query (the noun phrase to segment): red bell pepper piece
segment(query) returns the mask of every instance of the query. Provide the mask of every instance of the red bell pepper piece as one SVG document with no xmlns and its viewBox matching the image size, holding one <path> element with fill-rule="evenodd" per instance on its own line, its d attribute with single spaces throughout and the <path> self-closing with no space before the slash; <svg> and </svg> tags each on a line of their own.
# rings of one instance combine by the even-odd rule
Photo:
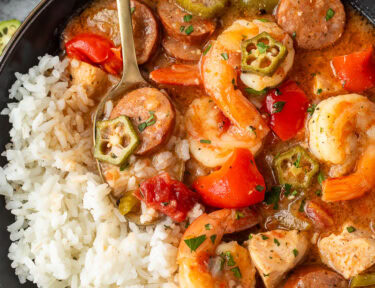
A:
<svg viewBox="0 0 375 288">
<path fill-rule="evenodd" d="M 347 90 L 351 92 L 360 92 L 366 90 L 375 86 L 375 64 L 373 52 L 373 46 L 372 46 L 363 51 L 354 53 L 347 55 L 334 57 L 331 63 L 335 76 L 342 81 L 343 87 Z"/>
<path fill-rule="evenodd" d="M 115 48 L 113 43 L 109 40 L 99 35 L 86 33 L 78 35 L 65 44 L 66 50 L 68 56 L 94 65 L 98 65 L 108 72 L 115 75 L 120 73 L 122 69 L 122 59 L 121 52 L 119 48 Z"/>
<path fill-rule="evenodd" d="M 140 186 L 140 188 L 134 194 L 138 199 L 144 202 L 147 206 L 159 211 L 170 217 L 177 222 L 181 222 L 185 220 L 189 211 L 193 208 L 199 197 L 197 193 L 192 191 L 181 182 L 170 177 L 168 173 L 164 173 L 146 180 Z"/>
<path fill-rule="evenodd" d="M 278 88 L 271 90 L 265 98 L 265 110 L 270 114 L 269 121 L 270 121 L 269 125 L 274 132 L 281 140 L 285 141 L 293 138 L 302 127 L 305 119 L 309 101 L 303 90 L 301 90 L 295 82 L 290 81 L 283 84 Z"/>
<path fill-rule="evenodd" d="M 178 85 L 185 86 L 199 86 L 201 83 L 201 79 L 199 70 L 197 65 L 175 64 L 168 67 L 155 70 L 150 73 L 150 79 L 160 84 Z"/>
<path fill-rule="evenodd" d="M 193 188 L 200 194 L 204 203 L 211 206 L 221 208 L 237 208 L 246 207 L 264 200 L 265 190 L 265 183 L 263 177 L 257 169 L 252 153 L 246 149 L 240 148 L 235 150 L 230 159 L 218 170 L 206 176 L 198 177 L 193 184 Z"/>
</svg>

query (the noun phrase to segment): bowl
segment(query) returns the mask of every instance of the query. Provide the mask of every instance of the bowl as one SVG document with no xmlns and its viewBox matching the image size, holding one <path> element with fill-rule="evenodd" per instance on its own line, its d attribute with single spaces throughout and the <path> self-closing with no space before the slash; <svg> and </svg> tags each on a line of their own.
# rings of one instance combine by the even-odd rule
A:
<svg viewBox="0 0 375 288">
<path fill-rule="evenodd" d="M 60 53 L 60 35 L 68 20 L 74 15 L 80 12 L 91 0 L 44 0 L 34 9 L 26 19 L 18 30 L 0 58 L 0 111 L 6 107 L 7 103 L 11 102 L 8 97 L 8 91 L 16 79 L 14 75 L 15 72 L 26 73 L 29 68 L 37 64 L 38 60 L 37 58 L 48 53 L 54 55 Z M 26 288 L 36 287 L 37 286 L 29 282 L 24 284 L 20 284 L 16 275 L 11 267 L 11 263 L 7 256 L 9 247 L 11 243 L 7 229 L 7 226 L 14 222 L 14 218 L 10 212 L 5 209 L 4 197 L 0 197 L 0 260 L 0 288 L 15 288 L 19 287 Z M 360 11 L 375 24 L 375 2 L 372 0 L 345 0 Z M 11 127 L 6 116 L 0 115 L 0 152 L 5 151 L 5 146 L 9 141 L 9 131 Z M 0 157 L 0 165 L 4 166 L 7 160 L 3 157 Z"/>
</svg>

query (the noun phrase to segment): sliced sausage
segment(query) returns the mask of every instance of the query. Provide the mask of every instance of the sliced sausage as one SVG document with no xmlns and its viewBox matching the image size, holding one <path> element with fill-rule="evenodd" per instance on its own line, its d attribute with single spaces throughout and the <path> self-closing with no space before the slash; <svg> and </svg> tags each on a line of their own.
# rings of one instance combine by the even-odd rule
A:
<svg viewBox="0 0 375 288">
<path fill-rule="evenodd" d="M 318 266 L 306 266 L 298 269 L 292 274 L 285 284 L 284 288 L 333 288 L 348 288 L 348 283 L 342 276 L 337 273 L 322 267 Z"/>
<path fill-rule="evenodd" d="M 115 46 L 121 46 L 120 34 L 117 10 L 117 6 L 115 1 L 96 1 L 94 4 L 84 11 L 81 15 L 70 22 L 64 32 L 64 42 L 68 41 L 77 35 L 83 33 L 91 33 L 98 34 L 112 40 Z M 159 31 L 158 23 L 152 11 L 144 4 L 138 1 L 132 0 L 131 5 L 133 9 L 132 17 L 133 29 L 133 33 L 138 64 L 142 64 L 148 61 L 155 51 L 158 45 Z"/>
<path fill-rule="evenodd" d="M 329 213 L 328 211 L 327 211 L 317 203 L 313 201 L 308 201 L 305 207 L 305 211 L 306 215 L 310 218 L 316 227 L 316 228 L 320 229 L 324 229 L 334 225 L 334 221 L 332 217 Z"/>
<path fill-rule="evenodd" d="M 133 34 L 137 59 L 138 64 L 142 64 L 148 61 L 155 51 L 157 47 L 158 39 L 158 33 L 159 29 L 158 24 L 151 10 L 145 5 L 137 1 L 132 1 L 134 9 L 132 16 L 133 22 Z"/>
<path fill-rule="evenodd" d="M 163 39 L 162 43 L 163 47 L 167 53 L 169 55 L 177 59 L 187 61 L 199 61 L 200 58 L 202 53 L 201 46 L 202 45 L 197 44 L 193 44 L 185 42 L 182 42 L 178 40 L 168 36 L 167 36 Z"/>
<path fill-rule="evenodd" d="M 185 15 L 192 15 L 178 7 L 174 1 L 170 0 L 160 0 L 157 6 L 157 10 L 160 17 L 162 23 L 167 33 L 172 37 L 179 40 L 192 43 L 200 43 L 203 41 L 214 32 L 216 25 L 214 21 L 209 19 L 204 19 L 198 16 L 192 16 L 191 19 L 187 19 L 183 20 Z"/>
<path fill-rule="evenodd" d="M 173 106 L 168 98 L 165 94 L 154 88 L 140 88 L 125 95 L 116 105 L 112 111 L 110 118 L 112 119 L 124 115 L 130 118 L 134 127 L 138 132 L 141 142 L 140 146 L 136 150 L 136 155 L 143 155 L 156 150 L 157 148 L 166 143 L 173 130 L 175 121 L 175 112 Z"/>
<path fill-rule="evenodd" d="M 281 0 L 278 6 L 276 14 L 277 22 L 285 31 L 294 36 L 299 47 L 306 49 L 319 49 L 333 44 L 343 33 L 345 24 L 345 12 L 344 7 L 340 0 Z"/>
</svg>

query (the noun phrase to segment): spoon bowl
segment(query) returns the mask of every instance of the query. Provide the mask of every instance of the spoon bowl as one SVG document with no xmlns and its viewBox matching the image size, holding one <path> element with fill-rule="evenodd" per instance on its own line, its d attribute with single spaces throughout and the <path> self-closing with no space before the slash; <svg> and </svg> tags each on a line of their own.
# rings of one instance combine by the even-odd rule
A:
<svg viewBox="0 0 375 288">
<path fill-rule="evenodd" d="M 130 0 L 117 0 L 117 5 L 119 21 L 121 41 L 122 50 L 123 68 L 122 76 L 118 84 L 114 87 L 101 99 L 93 118 L 93 142 L 95 148 L 96 140 L 96 134 L 97 122 L 103 119 L 105 104 L 109 101 L 115 101 L 126 94 L 139 88 L 148 87 L 152 86 L 142 77 L 138 67 L 133 37 L 131 14 Z M 155 223 L 141 223 L 139 217 L 139 213 L 131 212 L 123 216 L 139 225 L 147 225 Z M 96 159 L 99 174 L 103 182 L 106 182 L 105 178 L 103 174 L 102 167 L 99 160 Z M 116 205 L 116 200 L 111 194 L 110 198 L 114 205 Z"/>
</svg>

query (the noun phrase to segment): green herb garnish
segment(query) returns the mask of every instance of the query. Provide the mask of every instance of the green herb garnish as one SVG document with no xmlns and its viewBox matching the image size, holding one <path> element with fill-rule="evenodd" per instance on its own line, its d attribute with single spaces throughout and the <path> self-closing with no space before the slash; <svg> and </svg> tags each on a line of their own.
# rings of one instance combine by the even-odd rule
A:
<svg viewBox="0 0 375 288">
<path fill-rule="evenodd" d="M 189 25 L 185 30 L 185 34 L 188 35 L 190 35 L 194 30 L 193 26 L 191 25 Z"/>
<path fill-rule="evenodd" d="M 334 16 L 335 12 L 333 9 L 329 8 L 326 13 L 326 21 L 330 20 L 333 16 Z"/>
<path fill-rule="evenodd" d="M 190 22 L 191 21 L 193 16 L 190 14 L 186 14 L 186 16 L 185 14 L 183 18 L 184 22 Z"/>
<path fill-rule="evenodd" d="M 272 113 L 273 114 L 281 112 L 283 110 L 284 106 L 287 103 L 284 101 L 277 101 L 279 102 L 275 102 L 272 107 L 274 108 L 274 109 Z"/>
<path fill-rule="evenodd" d="M 199 236 L 194 238 L 186 239 L 184 241 L 189 248 L 190 248 L 192 252 L 197 250 L 196 249 L 207 239 L 206 235 L 201 235 Z"/>
</svg>

